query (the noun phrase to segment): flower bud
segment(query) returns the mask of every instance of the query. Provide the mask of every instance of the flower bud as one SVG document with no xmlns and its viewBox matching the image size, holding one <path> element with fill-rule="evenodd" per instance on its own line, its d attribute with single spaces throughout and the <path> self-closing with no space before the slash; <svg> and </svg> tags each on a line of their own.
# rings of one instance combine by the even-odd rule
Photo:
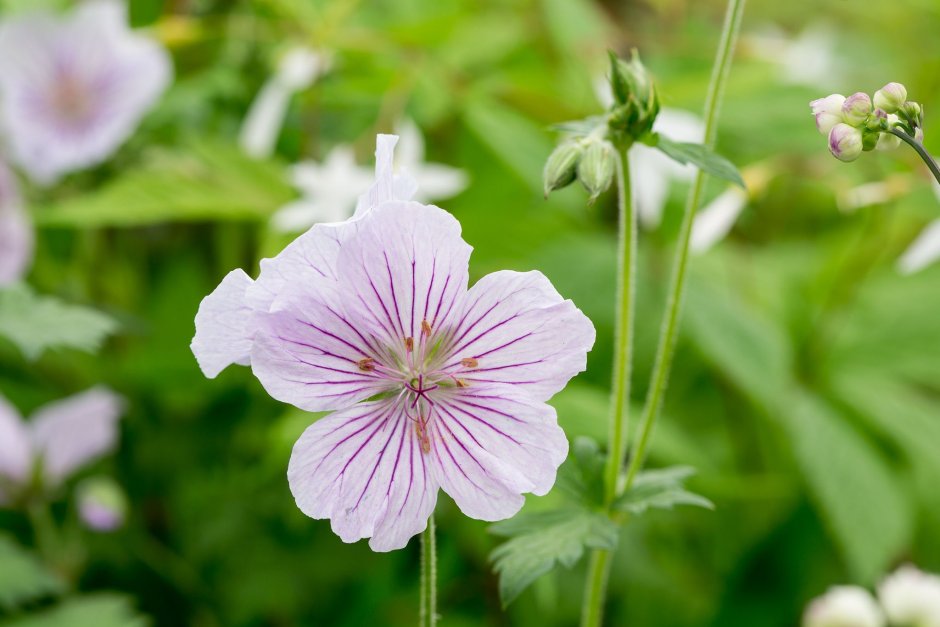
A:
<svg viewBox="0 0 940 627">
<path fill-rule="evenodd" d="M 901 142 L 901 138 L 886 132 L 880 134 L 877 142 L 876 149 L 880 151 L 886 151 L 895 149 L 899 147 Z"/>
<path fill-rule="evenodd" d="M 590 195 L 589 203 L 593 203 L 599 195 L 609 188 L 613 180 L 616 164 L 616 154 L 613 146 L 607 141 L 594 141 L 589 144 L 577 168 L 577 177 Z"/>
<path fill-rule="evenodd" d="M 811 111 L 815 118 L 816 125 L 819 132 L 824 135 L 828 135 L 831 130 L 836 124 L 844 122 L 844 118 L 842 108 L 847 98 L 839 94 L 833 94 L 823 98 L 810 102 Z"/>
<path fill-rule="evenodd" d="M 555 148 L 547 160 L 543 173 L 544 192 L 546 197 L 552 191 L 566 187 L 575 180 L 578 166 L 584 152 L 584 147 L 580 141 L 566 141 Z"/>
<path fill-rule="evenodd" d="M 849 125 L 845 123 L 839 123 L 831 129 L 829 136 L 829 148 L 831 153 L 840 160 L 846 162 L 853 161 L 858 158 L 863 150 L 863 135 L 861 130 Z"/>
<path fill-rule="evenodd" d="M 915 129 L 914 138 L 917 142 L 922 143 L 923 143 L 924 139 L 924 131 L 922 127 L 919 127 Z"/>
<path fill-rule="evenodd" d="M 127 508 L 126 496 L 116 482 L 107 477 L 100 476 L 87 479 L 80 484 L 77 489 L 78 513 L 85 526 L 94 531 L 101 532 L 110 532 L 119 528 L 124 524 Z"/>
<path fill-rule="evenodd" d="M 611 69 L 610 81 L 615 102 L 609 124 L 615 130 L 625 133 L 630 140 L 637 139 L 650 131 L 660 108 L 659 101 L 654 83 L 634 48 L 629 62 L 621 60 L 612 52 L 610 53 Z"/>
<path fill-rule="evenodd" d="M 879 90 L 875 92 L 873 100 L 875 107 L 882 109 L 889 113 L 894 113 L 904 104 L 907 99 L 907 91 L 903 84 L 892 82 L 887 84 Z"/>
<path fill-rule="evenodd" d="M 875 149 L 879 141 L 881 135 L 880 131 L 866 128 L 862 130 L 862 143 L 863 151 L 871 151 Z"/>
<path fill-rule="evenodd" d="M 919 127 L 923 125 L 923 110 L 920 104 L 912 101 L 907 101 L 899 108 L 899 116 L 903 118 L 914 128 Z"/>
<path fill-rule="evenodd" d="M 872 112 L 872 102 L 870 98 L 866 93 L 858 92 L 846 98 L 842 106 L 843 115 L 845 119 L 845 123 L 855 126 L 863 124 Z"/>
</svg>

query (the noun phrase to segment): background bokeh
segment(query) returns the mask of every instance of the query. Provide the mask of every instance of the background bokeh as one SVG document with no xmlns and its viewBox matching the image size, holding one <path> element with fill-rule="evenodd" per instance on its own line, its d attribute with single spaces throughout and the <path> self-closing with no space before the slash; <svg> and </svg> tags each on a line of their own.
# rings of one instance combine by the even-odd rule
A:
<svg viewBox="0 0 940 627">
<path fill-rule="evenodd" d="M 408 116 L 424 130 L 428 160 L 462 168 L 471 179 L 465 192 L 440 204 L 457 216 L 473 249 L 471 278 L 499 269 L 541 270 L 594 321 L 599 335 L 587 371 L 553 400 L 567 433 L 605 440 L 615 277 L 615 207 L 612 193 L 588 208 L 579 188 L 541 197 L 541 168 L 555 141 L 550 125 L 598 111 L 595 83 L 604 73 L 607 49 L 638 48 L 658 80 L 664 106 L 700 113 L 725 6 L 718 0 L 388 0 L 132 0 L 133 25 L 149 29 L 172 51 L 176 81 L 135 134 L 107 164 L 71 176 L 51 189 L 27 189 L 28 207 L 37 228 L 37 256 L 27 280 L 35 291 L 100 309 L 119 321 L 119 329 L 96 354 L 54 349 L 29 362 L 13 344 L 0 339 L 0 391 L 25 414 L 43 403 L 103 382 L 127 399 L 119 449 L 92 469 L 115 476 L 130 500 L 127 524 L 115 533 L 81 535 L 84 556 L 74 578 L 76 590 L 121 592 L 156 625 L 410 625 L 416 620 L 418 547 L 377 555 L 363 542 L 345 546 L 324 521 L 309 520 L 295 507 L 284 476 L 293 441 L 315 417 L 271 400 L 247 369 L 231 368 L 214 380 L 205 380 L 188 348 L 199 301 L 235 266 L 255 275 L 260 258 L 273 255 L 292 238 L 269 228 L 269 215 L 297 195 L 286 177 L 288 164 L 323 157 L 337 144 L 352 144 L 361 165 L 371 165 L 375 137 Z M 804 604 L 833 583 L 873 583 L 904 560 L 940 572 L 940 265 L 907 276 L 897 272 L 896 259 L 940 207 L 921 164 L 911 150 L 868 154 L 852 165 L 833 160 L 809 116 L 808 100 L 834 92 L 873 91 L 890 80 L 901 81 L 927 112 L 926 148 L 940 153 L 932 117 L 940 108 L 940 8 L 934 0 L 753 2 L 749 3 L 722 113 L 717 150 L 745 170 L 756 165 L 763 179 L 728 237 L 694 260 L 680 343 L 662 420 L 655 435 L 650 465 L 685 464 L 699 469 L 690 486 L 716 503 L 716 510 L 656 511 L 624 526 L 610 584 L 608 624 L 640 626 L 785 626 L 797 624 Z M 500 540 L 442 496 L 437 508 L 441 625 L 572 625 L 578 620 L 585 563 L 544 576 L 504 612 L 487 556 Z M 257 161 L 243 155 L 236 141 L 245 112 L 289 44 L 304 44 L 333 54 L 332 70 L 293 99 L 274 157 Z M 686 188 L 672 186 L 660 228 L 641 233 L 635 400 L 642 400 L 653 358 L 672 250 Z M 858 184 L 888 180 L 892 192 L 872 205 L 853 208 L 845 195 Z M 29 520 L 16 510 L 2 510 L 0 528 L 25 548 L 34 546 Z M 74 515 L 65 491 L 52 508 L 58 521 Z M 38 3 L 5 0 L 4 14 Z M 525 507 L 545 507 L 557 496 L 549 495 Z M 713 181 L 709 198 L 725 188 Z"/>
</svg>

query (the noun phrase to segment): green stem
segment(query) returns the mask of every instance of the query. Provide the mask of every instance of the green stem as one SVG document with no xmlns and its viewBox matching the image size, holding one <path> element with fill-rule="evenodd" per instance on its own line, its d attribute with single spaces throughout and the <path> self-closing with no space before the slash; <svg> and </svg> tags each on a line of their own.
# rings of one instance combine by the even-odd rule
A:
<svg viewBox="0 0 940 627">
<path fill-rule="evenodd" d="M 893 128 L 889 132 L 901 139 L 915 150 L 925 163 L 939 184 L 940 182 L 940 167 L 920 142 L 903 131 L 897 128 Z"/>
<path fill-rule="evenodd" d="M 611 552 L 604 550 L 594 550 L 590 559 L 581 616 L 581 627 L 600 627 L 602 623 L 604 601 L 606 596 L 607 582 L 609 577 Z"/>
<path fill-rule="evenodd" d="M 420 562 L 420 588 L 419 627 L 432 627 L 436 624 L 438 619 L 436 601 L 436 580 L 437 574 L 435 528 L 433 513 L 428 522 L 427 528 L 422 532 L 420 540 L 421 553 Z"/>
<path fill-rule="evenodd" d="M 676 342 L 687 274 L 690 238 L 695 214 L 700 204 L 706 175 L 699 169 L 689 195 L 680 229 L 678 245 L 670 283 L 669 294 L 650 385 L 641 419 L 639 437 L 634 449 L 627 472 L 625 487 L 631 486 L 644 462 L 655 421 L 658 416 L 667 384 Z M 705 146 L 714 146 L 721 100 L 729 72 L 734 49 L 742 18 L 745 0 L 729 0 L 719 46 L 705 104 Z"/>
<path fill-rule="evenodd" d="M 609 445 L 604 477 L 605 501 L 609 506 L 617 496 L 620 473 L 625 459 L 631 372 L 632 369 L 637 235 L 637 226 L 632 198 L 627 147 L 618 156 L 617 182 L 618 200 L 618 241 L 617 315 L 612 385 Z M 582 627 L 596 627 L 601 624 L 611 557 L 610 551 L 598 549 L 592 552 L 585 588 L 581 621 Z"/>
<path fill-rule="evenodd" d="M 618 155 L 617 187 L 619 216 L 618 237 L 619 243 L 617 285 L 617 313 L 615 333 L 615 346 L 612 383 L 609 449 L 605 470 L 605 500 L 608 505 L 613 502 L 617 495 L 618 482 L 626 453 L 626 443 L 633 349 L 637 230 L 637 224 L 634 213 L 627 150 L 622 150 L 622 156 Z"/>
</svg>

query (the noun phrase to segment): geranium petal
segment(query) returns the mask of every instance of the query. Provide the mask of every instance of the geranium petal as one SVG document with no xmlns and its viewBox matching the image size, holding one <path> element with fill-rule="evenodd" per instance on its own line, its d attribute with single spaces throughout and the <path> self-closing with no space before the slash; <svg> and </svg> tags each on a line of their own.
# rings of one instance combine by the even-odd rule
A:
<svg viewBox="0 0 940 627">
<path fill-rule="evenodd" d="M 488 383 L 501 382 L 520 386 L 537 400 L 546 400 L 563 388 L 570 379 L 586 368 L 586 356 L 595 341 L 595 330 L 589 319 L 569 300 L 563 300 L 545 276 L 535 271 L 523 273 L 500 270 L 484 277 L 469 290 L 457 325 L 447 350 L 453 359 L 447 366 L 458 367 L 463 359 L 475 359 L 476 366 L 460 373 L 460 377 L 470 382 Z"/>
<path fill-rule="evenodd" d="M 249 321 L 252 310 L 245 302 L 245 292 L 254 283 L 240 268 L 229 272 L 215 290 L 203 299 L 195 318 L 196 333 L 191 343 L 191 349 L 204 374 L 210 378 L 214 378 L 225 368 L 233 363 L 248 365 L 254 331 L 249 326 Z"/>
<path fill-rule="evenodd" d="M 435 504 L 438 487 L 430 473 L 429 456 L 423 453 L 411 420 L 404 415 L 398 398 L 362 403 L 347 410 L 329 415 L 308 428 L 294 446 L 288 470 L 290 487 L 299 508 L 310 517 L 320 519 L 329 518 L 333 529 L 346 543 L 371 536 L 370 547 L 375 551 L 385 551 L 402 548 L 410 538 L 424 529 Z"/>
<path fill-rule="evenodd" d="M 357 202 L 354 217 L 359 217 L 386 202 L 395 200 L 402 201 L 410 200 L 416 189 L 416 185 L 413 179 L 405 173 L 397 177 L 394 172 L 393 159 L 395 147 L 399 140 L 399 136 L 384 134 L 377 135 L 375 175 L 375 181 L 365 193 L 360 196 Z"/>
<path fill-rule="evenodd" d="M 28 431 L 19 413 L 4 397 L 0 394 L 0 484 L 4 479 L 13 483 L 21 483 L 30 475 L 33 460 L 32 447 Z"/>
<path fill-rule="evenodd" d="M 545 494 L 553 485 L 557 468 L 567 455 L 568 444 L 563 432 L 557 425 L 555 409 L 510 390 L 509 386 L 498 386 L 476 389 L 459 389 L 435 398 L 435 409 L 429 424 L 431 455 L 434 474 L 442 489 L 452 497 L 464 514 L 480 520 L 493 521 L 511 517 L 523 506 L 523 493 Z"/>
<path fill-rule="evenodd" d="M 117 423 L 123 408 L 123 401 L 112 392 L 102 387 L 96 387 L 82 393 L 43 406 L 32 417 L 29 425 L 35 450 L 42 460 L 45 480 L 53 484 L 59 483 L 87 463 L 111 450 L 117 441 L 118 433 Z"/>
<path fill-rule="evenodd" d="M 291 289 L 280 294 L 270 314 L 256 317 L 257 327 L 251 354 L 252 370 L 272 397 L 309 411 L 324 411 L 344 408 L 356 402 L 389 389 L 389 381 L 377 371 L 359 368 L 361 360 L 377 356 L 379 350 L 373 339 L 362 331 L 342 309 L 336 281 L 309 276 Z"/>
<path fill-rule="evenodd" d="M 401 345 L 405 338 L 418 338 L 424 319 L 436 330 L 454 314 L 459 298 L 465 293 L 468 279 L 468 266 L 471 247 L 460 238 L 460 226 L 455 218 L 441 209 L 412 202 L 390 201 L 375 209 L 359 221 L 359 232 L 341 249 L 338 261 L 338 277 L 344 286 L 343 297 L 346 311 L 369 326 L 371 332 L 393 346 Z"/>
</svg>

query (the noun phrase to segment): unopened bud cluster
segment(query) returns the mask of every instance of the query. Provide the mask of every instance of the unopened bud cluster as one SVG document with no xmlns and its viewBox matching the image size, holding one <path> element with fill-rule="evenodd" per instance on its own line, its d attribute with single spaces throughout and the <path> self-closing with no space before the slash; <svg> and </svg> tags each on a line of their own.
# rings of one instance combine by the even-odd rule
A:
<svg viewBox="0 0 940 627">
<path fill-rule="evenodd" d="M 617 163 L 617 155 L 614 147 L 607 139 L 591 136 L 566 140 L 555 149 L 549 157 L 544 170 L 544 191 L 547 196 L 550 192 L 567 186 L 577 178 L 590 195 L 589 202 L 593 203 L 599 195 L 609 188 L 613 180 Z"/>
<path fill-rule="evenodd" d="M 618 149 L 625 149 L 651 132 L 652 126 L 660 108 L 658 96 L 652 79 L 634 49 L 628 62 L 612 54 L 609 80 L 614 102 L 605 115 L 593 117 L 567 125 L 568 136 L 552 152 L 545 166 L 543 175 L 545 195 L 567 186 L 578 179 L 590 195 L 590 203 L 611 186 L 618 166 Z"/>
<path fill-rule="evenodd" d="M 860 91 L 847 97 L 836 94 L 812 101 L 810 105 L 819 132 L 828 137 L 830 153 L 841 161 L 854 161 L 865 151 L 876 149 L 887 150 L 898 147 L 902 139 L 890 133 L 892 129 L 897 128 L 919 141 L 923 140 L 923 111 L 920 104 L 907 100 L 907 90 L 901 83 L 891 82 L 876 92 L 873 97 Z"/>
</svg>

